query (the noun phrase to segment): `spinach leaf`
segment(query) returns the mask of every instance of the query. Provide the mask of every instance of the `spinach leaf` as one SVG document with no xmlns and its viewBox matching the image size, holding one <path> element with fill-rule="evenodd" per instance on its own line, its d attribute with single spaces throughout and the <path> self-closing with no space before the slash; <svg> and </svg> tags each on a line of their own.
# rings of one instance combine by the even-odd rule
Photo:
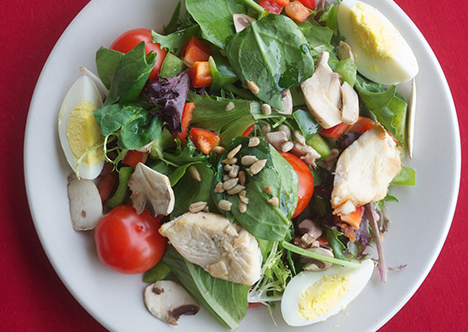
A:
<svg viewBox="0 0 468 332">
<path fill-rule="evenodd" d="M 159 117 L 151 114 L 141 107 L 135 104 L 114 104 L 112 105 L 103 105 L 103 107 L 94 111 L 94 116 L 100 128 L 103 135 L 107 137 L 112 134 L 117 134 L 119 137 L 118 145 L 126 149 L 138 149 L 148 144 L 161 136 L 162 124 Z"/>
<path fill-rule="evenodd" d="M 245 13 L 245 8 L 243 0 L 206 0 L 202 1 L 196 0 L 186 0 L 186 6 L 187 10 L 201 27 L 203 38 L 221 49 L 225 48 L 226 39 L 235 33 L 233 19 L 233 13 Z"/>
<path fill-rule="evenodd" d="M 229 144 L 225 152 L 221 157 L 217 167 L 216 183 L 223 182 L 224 173 L 222 160 L 226 159 L 227 153 L 242 143 L 242 148 L 236 156 L 238 160 L 247 155 L 254 155 L 260 160 L 267 159 L 265 167 L 256 175 L 251 175 L 248 171 L 247 166 L 239 165 L 241 170 L 247 175 L 245 186 L 246 195 L 249 200 L 247 211 L 243 214 L 239 210 L 239 204 L 240 200 L 238 195 L 230 195 L 225 192 L 214 194 L 215 201 L 226 200 L 232 203 L 231 211 L 221 211 L 225 216 L 236 221 L 255 237 L 266 240 L 275 241 L 284 240 L 291 226 L 291 217 L 295 210 L 298 199 L 298 180 L 297 175 L 291 165 L 269 144 L 263 139 L 257 147 L 248 147 L 249 137 L 238 137 Z M 266 201 L 276 196 L 279 200 L 279 206 L 274 206 Z M 273 190 L 267 194 L 263 189 L 268 186 Z"/>
<path fill-rule="evenodd" d="M 369 112 L 398 140 L 400 145 L 404 146 L 406 122 L 407 103 L 398 96 L 395 84 L 386 90 L 382 88 L 382 86 L 367 83 L 365 79 L 358 75 L 355 85 L 361 99 Z"/>
<path fill-rule="evenodd" d="M 244 131 L 251 125 L 257 122 L 251 111 L 254 109 L 261 115 L 260 106 L 257 102 L 253 102 L 241 99 L 228 99 L 217 97 L 202 96 L 193 92 L 189 92 L 187 100 L 195 103 L 195 108 L 192 114 L 191 126 L 203 128 L 215 132 L 221 136 L 221 144 L 224 145 L 231 141 L 235 137 L 241 136 Z M 226 107 L 229 103 L 233 103 L 234 107 L 231 111 L 225 111 Z"/>
<path fill-rule="evenodd" d="M 189 163 L 178 168 L 168 176 L 173 186 L 174 193 L 177 204 L 175 206 L 171 214 L 172 219 L 181 215 L 189 211 L 189 206 L 193 203 L 202 201 L 204 202 L 208 202 L 209 211 L 213 212 L 218 210 L 217 209 L 212 197 L 212 190 L 214 178 L 214 172 L 206 163 L 199 162 L 195 163 Z M 185 171 L 191 166 L 196 167 L 202 180 L 201 182 L 194 179 L 189 172 Z"/>
<path fill-rule="evenodd" d="M 171 246 L 169 246 L 163 258 L 163 262 L 169 266 L 180 282 L 187 290 L 194 297 L 219 320 L 222 325 L 230 329 L 235 329 L 246 314 L 248 305 L 247 296 L 251 286 L 234 283 L 213 277 L 199 266 L 191 263 L 186 260 Z"/>
<path fill-rule="evenodd" d="M 156 53 L 152 52 L 148 54 L 145 53 L 145 45 L 142 41 L 126 54 L 122 57 L 115 69 L 110 86 L 109 94 L 105 101 L 105 105 L 109 105 L 118 102 L 124 103 L 133 102 L 137 100 L 147 80 L 156 60 Z"/>
<path fill-rule="evenodd" d="M 186 164 L 191 163 L 202 161 L 207 161 L 208 156 L 198 151 L 195 147 L 193 143 L 190 139 L 187 140 L 187 144 L 184 146 L 181 145 L 180 140 L 176 139 L 177 146 L 174 151 L 169 150 L 163 151 L 163 160 L 170 165 L 178 167 Z"/>
<path fill-rule="evenodd" d="M 309 46 L 315 50 L 316 55 L 323 51 L 329 51 L 333 48 L 331 45 L 331 41 L 333 36 L 333 32 L 330 28 L 321 26 L 317 23 L 313 24 L 309 21 L 305 21 L 296 25 L 300 28 L 306 39 L 309 44 Z"/>
<path fill-rule="evenodd" d="M 341 260 L 348 261 L 348 260 L 344 255 L 343 253 L 346 248 L 346 246 L 340 241 L 338 237 L 342 235 L 342 233 L 338 231 L 330 229 L 331 228 L 325 228 L 325 231 L 328 242 L 333 251 L 334 257 Z"/>
<path fill-rule="evenodd" d="M 115 71 L 118 65 L 125 54 L 114 50 L 101 47 L 96 54 L 96 63 L 98 74 L 101 80 L 105 86 L 109 89 L 111 85 Z"/>
<path fill-rule="evenodd" d="M 187 41 L 194 36 L 198 36 L 201 28 L 197 25 L 195 25 L 190 27 L 180 30 L 174 32 L 168 35 L 161 35 L 152 30 L 152 37 L 154 43 L 158 43 L 162 46 L 160 47 L 165 49 L 169 52 L 175 54 L 173 55 L 179 56 L 181 53 Z"/>
<path fill-rule="evenodd" d="M 226 46 L 226 54 L 237 75 L 245 85 L 247 81 L 253 82 L 260 90 L 255 96 L 279 110 L 284 110 L 281 92 L 302 82 L 312 76 L 314 69 L 314 62 L 309 50 L 308 43 L 302 32 L 292 20 L 285 16 L 270 14 L 264 18 L 254 22 L 228 40 Z"/>
</svg>

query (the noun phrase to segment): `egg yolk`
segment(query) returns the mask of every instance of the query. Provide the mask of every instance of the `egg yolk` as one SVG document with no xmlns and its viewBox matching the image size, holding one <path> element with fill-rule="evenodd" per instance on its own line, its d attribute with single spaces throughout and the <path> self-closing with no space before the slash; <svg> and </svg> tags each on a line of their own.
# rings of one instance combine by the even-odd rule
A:
<svg viewBox="0 0 468 332">
<path fill-rule="evenodd" d="M 306 319 L 311 320 L 324 314 L 332 309 L 344 298 L 350 287 L 350 276 L 341 274 L 337 275 L 333 275 L 329 276 L 325 275 L 322 279 L 313 284 L 307 288 L 301 293 L 298 304 L 299 308 L 299 315 Z"/>
<path fill-rule="evenodd" d="M 354 37 L 361 48 L 367 52 L 371 57 L 378 58 L 390 58 L 393 56 L 393 52 L 396 48 L 396 40 L 390 28 L 384 24 L 380 18 L 373 12 L 368 10 L 361 4 L 357 4 L 352 7 L 351 14 L 351 25 Z"/>
<path fill-rule="evenodd" d="M 102 160 L 103 150 L 101 146 L 91 150 L 90 149 L 99 145 L 102 144 L 104 139 L 102 135 L 99 127 L 93 115 L 93 111 L 96 109 L 96 105 L 89 101 L 82 101 L 74 108 L 69 117 L 67 124 L 67 137 L 70 148 L 75 158 L 79 159 L 86 153 L 82 160 L 83 163 L 90 165 L 98 165 Z"/>
</svg>

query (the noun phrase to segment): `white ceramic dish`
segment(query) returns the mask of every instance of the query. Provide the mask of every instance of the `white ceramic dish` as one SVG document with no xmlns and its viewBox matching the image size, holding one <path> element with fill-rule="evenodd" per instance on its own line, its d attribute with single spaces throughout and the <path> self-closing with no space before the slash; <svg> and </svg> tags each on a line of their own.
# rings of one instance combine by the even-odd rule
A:
<svg viewBox="0 0 468 332">
<path fill-rule="evenodd" d="M 167 23 L 177 2 L 169 0 L 92 0 L 65 31 L 52 52 L 42 72 L 33 97 L 28 118 L 25 141 L 25 177 L 30 208 L 40 239 L 55 269 L 70 291 L 90 314 L 110 331 L 172 331 L 172 328 L 150 315 L 143 304 L 142 295 L 144 287 L 140 275 L 132 276 L 118 274 L 101 265 L 95 253 L 92 233 L 78 233 L 73 231 L 69 218 L 66 184 L 70 170 L 61 150 L 57 133 L 57 116 L 63 98 L 74 81 L 80 76 L 79 67 L 83 66 L 95 70 L 94 60 L 95 52 L 100 46 L 109 46 L 113 39 L 130 28 L 146 27 L 161 31 L 162 25 Z M 401 272 L 390 272 L 387 284 L 380 284 L 376 272 L 367 288 L 341 313 L 317 325 L 301 328 L 287 328 L 277 309 L 275 315 L 278 327 L 274 325 L 265 307 L 250 308 L 238 331 L 327 331 L 345 330 L 349 332 L 375 331 L 393 316 L 415 292 L 426 276 L 437 258 L 449 230 L 457 199 L 460 176 L 460 142 L 456 113 L 447 83 L 434 54 L 416 27 L 397 5 L 388 0 L 369 1 L 391 20 L 407 40 L 416 54 L 421 69 L 416 81 L 418 89 L 415 148 L 414 159 L 404 161 L 407 165 L 417 169 L 417 186 L 413 188 L 396 188 L 393 192 L 400 200 L 400 204 L 389 204 L 389 215 L 392 221 L 391 228 L 385 239 L 386 258 L 390 266 L 408 265 Z M 180 319 L 180 331 L 219 331 L 224 329 L 205 309 L 196 316 Z M 436 155 L 438 162 L 433 162 Z"/>
</svg>

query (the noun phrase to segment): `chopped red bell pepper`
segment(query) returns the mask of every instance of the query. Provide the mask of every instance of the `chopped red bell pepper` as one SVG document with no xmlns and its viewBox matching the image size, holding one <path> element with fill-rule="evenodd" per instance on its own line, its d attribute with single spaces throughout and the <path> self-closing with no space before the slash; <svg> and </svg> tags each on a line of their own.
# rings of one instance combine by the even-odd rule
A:
<svg viewBox="0 0 468 332">
<path fill-rule="evenodd" d="M 110 172 L 103 176 L 101 181 L 98 186 L 98 190 L 101 198 L 101 201 L 104 202 L 110 195 L 115 185 L 117 178 L 117 173 L 115 172 Z"/>
<path fill-rule="evenodd" d="M 347 215 L 341 215 L 340 217 L 343 222 L 345 222 L 351 226 L 355 229 L 358 230 L 360 227 L 361 220 L 364 212 L 364 206 L 358 206 L 355 211 Z"/>
<path fill-rule="evenodd" d="M 254 123 L 253 125 L 249 126 L 244 132 L 242 135 L 244 137 L 250 136 L 250 135 L 253 131 L 255 127 Z"/>
<path fill-rule="evenodd" d="M 319 132 L 320 135 L 334 139 L 338 139 L 346 130 L 348 127 L 348 125 L 347 124 L 342 122 L 338 124 L 333 127 L 325 129 L 326 128 L 321 129 Z"/>
<path fill-rule="evenodd" d="M 185 45 L 182 54 L 182 58 L 184 62 L 188 67 L 192 67 L 195 62 L 200 61 L 208 61 L 209 57 L 211 56 L 211 52 L 208 46 L 203 42 L 196 37 L 192 37 Z"/>
<path fill-rule="evenodd" d="M 140 162 L 145 163 L 147 159 L 148 155 L 148 153 L 135 150 L 128 150 L 126 154 L 122 161 L 122 163 L 128 166 L 135 167 Z"/>
<path fill-rule="evenodd" d="M 310 12 L 304 4 L 299 1 L 292 1 L 285 6 L 285 11 L 288 16 L 295 21 L 300 23 L 307 19 L 310 14 Z"/>
<path fill-rule="evenodd" d="M 192 119 L 193 110 L 195 109 L 195 103 L 191 102 L 189 103 L 185 103 L 182 116 L 181 123 L 182 131 L 179 133 L 174 133 L 173 136 L 174 139 L 178 138 L 180 140 L 182 144 L 186 144 L 186 139 L 188 135 L 189 130 L 189 126 Z"/>
<path fill-rule="evenodd" d="M 314 10 L 316 6 L 316 1 L 314 0 L 297 0 L 299 1 L 306 7 L 312 10 Z"/>
<path fill-rule="evenodd" d="M 193 143 L 198 150 L 205 154 L 209 154 L 215 146 L 219 145 L 221 138 L 222 137 L 215 133 L 205 129 L 199 128 L 192 128 L 190 131 L 190 138 Z"/>
<path fill-rule="evenodd" d="M 280 14 L 282 10 L 290 1 L 291 0 L 261 0 L 257 3 L 261 6 L 267 11 L 270 13 L 275 14 Z"/>
<path fill-rule="evenodd" d="M 195 88 L 210 87 L 213 81 L 213 77 L 211 71 L 210 65 L 208 61 L 196 61 L 190 69 L 188 74 L 189 74 L 193 87 Z"/>
<path fill-rule="evenodd" d="M 365 117 L 361 116 L 360 115 L 358 119 L 355 123 L 348 127 L 347 132 L 354 133 L 354 132 L 359 133 L 363 133 L 372 128 L 375 124 L 375 123 L 372 119 Z"/>
</svg>

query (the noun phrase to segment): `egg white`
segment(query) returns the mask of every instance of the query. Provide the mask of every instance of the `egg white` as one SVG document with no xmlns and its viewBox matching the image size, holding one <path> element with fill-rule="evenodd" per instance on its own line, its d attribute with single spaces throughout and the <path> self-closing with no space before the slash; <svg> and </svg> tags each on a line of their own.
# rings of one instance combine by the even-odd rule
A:
<svg viewBox="0 0 468 332">
<path fill-rule="evenodd" d="M 340 33 L 351 47 L 359 73 L 371 80 L 383 84 L 399 84 L 410 80 L 416 76 L 419 70 L 417 60 L 413 52 L 408 44 L 391 22 L 375 8 L 368 4 L 354 0 L 345 0 L 340 4 L 338 12 L 338 24 Z M 362 6 L 366 13 L 373 13 L 381 25 L 385 27 L 387 32 L 393 41 L 386 40 L 379 44 L 389 49 L 389 56 L 382 57 L 371 53 L 360 45 L 355 34 L 359 32 L 353 30 L 351 15 L 353 10 L 357 5 Z"/>
<path fill-rule="evenodd" d="M 370 260 L 364 260 L 361 264 L 359 268 L 344 267 L 335 265 L 327 270 L 318 272 L 306 271 L 301 272 L 292 279 L 287 286 L 284 292 L 281 303 L 281 309 L 282 315 L 286 323 L 291 326 L 304 326 L 323 321 L 336 314 L 343 309 L 359 294 L 369 281 L 372 275 L 374 267 L 374 263 Z M 344 298 L 340 301 L 330 310 L 321 315 L 310 320 L 300 316 L 298 303 L 302 292 L 310 286 L 319 281 L 326 276 L 337 275 L 339 274 L 344 275 L 349 274 L 349 288 Z"/>
<path fill-rule="evenodd" d="M 59 139 L 66 158 L 70 166 L 74 171 L 78 170 L 80 178 L 87 179 L 95 179 L 101 172 L 105 163 L 102 161 L 96 165 L 91 165 L 81 161 L 78 168 L 78 160 L 71 151 L 67 136 L 67 124 L 71 113 L 78 104 L 83 101 L 89 101 L 95 104 L 97 108 L 101 107 L 103 103 L 100 93 L 93 81 L 87 76 L 83 75 L 74 83 L 66 95 L 60 109 L 58 120 L 58 125 Z"/>
</svg>

